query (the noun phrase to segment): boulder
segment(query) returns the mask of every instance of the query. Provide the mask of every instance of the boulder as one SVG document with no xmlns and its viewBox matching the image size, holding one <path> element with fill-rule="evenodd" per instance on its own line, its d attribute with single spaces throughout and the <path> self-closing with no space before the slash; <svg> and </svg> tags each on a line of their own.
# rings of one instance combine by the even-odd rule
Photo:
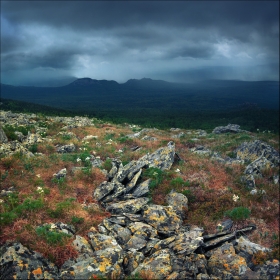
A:
<svg viewBox="0 0 280 280">
<path fill-rule="evenodd" d="M 64 145 L 57 148 L 56 151 L 59 153 L 70 153 L 75 151 L 76 149 L 74 144 L 70 144 L 68 145 Z"/>
<path fill-rule="evenodd" d="M 247 265 L 246 260 L 242 257 L 236 254 L 232 243 L 225 242 L 220 248 L 214 249 L 208 262 L 208 270 L 211 277 L 216 277 L 219 279 L 234 279 L 235 276 L 240 277 L 249 269 Z"/>
<path fill-rule="evenodd" d="M 178 230 L 182 224 L 182 220 L 180 216 L 179 217 L 173 208 L 173 207 L 169 206 L 153 205 L 148 205 L 150 206 L 146 206 L 143 212 L 143 217 L 146 223 L 152 226 L 160 233 L 168 236 L 175 233 Z"/>
<path fill-rule="evenodd" d="M 225 133 L 238 133 L 244 131 L 242 130 L 241 130 L 239 125 L 235 124 L 229 124 L 226 126 L 220 126 L 213 129 L 212 133 L 218 134 Z"/>
<path fill-rule="evenodd" d="M 184 212 L 188 210 L 188 198 L 184 195 L 180 193 L 174 192 L 176 191 L 171 191 L 166 197 L 166 201 L 168 205 L 173 207 L 177 212 L 179 214 L 184 218 Z"/>
<path fill-rule="evenodd" d="M 1 279 L 59 279 L 58 274 L 58 269 L 53 263 L 46 259 L 42 257 L 40 253 L 32 251 L 25 247 L 20 243 L 7 243 L 1 247 L 1 251 L 0 264 L 1 262 L 0 271 Z"/>
<path fill-rule="evenodd" d="M 68 169 L 64 168 L 62 169 L 58 172 L 53 175 L 56 179 L 65 178 L 67 174 L 67 170 Z"/>
<path fill-rule="evenodd" d="M 7 143 L 8 141 L 8 139 L 3 129 L 2 128 L 1 126 L 0 128 L 0 144 Z"/>
<path fill-rule="evenodd" d="M 252 142 L 245 142 L 240 145 L 235 151 L 237 155 L 237 159 L 245 160 L 245 162 L 252 162 L 262 156 L 266 158 L 269 161 L 276 166 L 279 166 L 280 162 L 279 153 L 272 147 L 266 143 L 263 142 L 259 140 L 256 140 Z"/>
<path fill-rule="evenodd" d="M 170 251 L 169 249 L 164 249 L 154 253 L 154 254 L 149 257 L 145 258 L 143 262 L 132 272 L 132 276 L 133 276 L 138 273 L 140 274 L 143 273 L 148 273 L 150 278 L 158 279 L 162 279 L 166 278 L 170 273 L 171 275 L 172 269 Z"/>
<path fill-rule="evenodd" d="M 111 212 L 109 213 L 116 214 L 129 213 L 134 214 L 140 211 L 143 207 L 145 205 L 148 203 L 149 200 L 150 199 L 142 197 L 144 198 L 131 199 L 126 201 L 122 201 L 117 203 L 112 203 L 107 206 L 106 211 Z"/>
<path fill-rule="evenodd" d="M 258 244 L 251 242 L 249 239 L 242 236 L 240 238 L 236 239 L 236 244 L 234 247 L 237 254 L 238 252 L 238 255 L 244 257 L 248 265 L 252 270 L 254 266 L 251 261 L 254 254 L 260 251 L 265 252 L 270 252 L 271 250 Z"/>
</svg>

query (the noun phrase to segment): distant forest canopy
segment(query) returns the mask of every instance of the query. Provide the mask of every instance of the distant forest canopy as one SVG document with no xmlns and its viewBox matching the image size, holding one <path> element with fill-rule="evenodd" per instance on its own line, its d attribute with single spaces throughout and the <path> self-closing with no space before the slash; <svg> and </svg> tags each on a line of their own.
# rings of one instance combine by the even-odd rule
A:
<svg viewBox="0 0 280 280">
<path fill-rule="evenodd" d="M 129 122 L 147 127 L 154 127 L 163 128 L 178 127 L 188 129 L 204 129 L 210 132 L 214 127 L 231 123 L 239 124 L 242 128 L 250 131 L 267 130 L 279 133 L 279 82 L 208 81 L 192 84 L 169 83 L 164 81 L 157 81 L 149 79 L 135 80 L 130 80 L 123 84 L 119 84 L 114 81 L 85 79 L 79 79 L 68 85 L 60 87 L 32 87 L 1 85 L 1 109 L 6 110 L 40 113 L 48 115 L 72 116 L 77 115 L 86 115 L 117 123 Z"/>
</svg>

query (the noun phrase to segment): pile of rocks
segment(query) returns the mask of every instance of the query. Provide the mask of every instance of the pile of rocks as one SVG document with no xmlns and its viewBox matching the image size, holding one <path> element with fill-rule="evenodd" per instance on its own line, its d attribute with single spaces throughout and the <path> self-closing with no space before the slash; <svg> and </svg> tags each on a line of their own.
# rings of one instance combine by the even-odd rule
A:
<svg viewBox="0 0 280 280">
<path fill-rule="evenodd" d="M 79 254 L 77 258 L 66 261 L 60 269 L 37 253 L 29 250 L 18 243 L 7 243 L 1 249 L 1 274 L 3 279 L 25 279 L 29 278 L 40 279 L 50 278 L 57 279 L 92 279 L 96 277 L 123 279 L 127 276 L 147 275 L 151 278 L 161 279 L 274 279 L 279 276 L 279 262 L 275 260 L 260 266 L 253 266 L 252 255 L 258 251 L 267 251 L 269 250 L 251 242 L 241 235 L 256 228 L 251 224 L 241 230 L 231 231 L 232 222 L 227 220 L 216 234 L 204 235 L 203 229 L 196 226 L 183 225 L 184 214 L 188 209 L 188 199 L 183 194 L 172 192 L 166 197 L 167 206 L 150 204 L 147 195 L 149 191 L 149 180 L 142 182 L 140 177 L 143 168 L 156 167 L 162 170 L 170 169 L 174 161 L 175 151 L 175 144 L 171 141 L 167 146 L 159 149 L 152 154 L 148 154 L 136 161 L 131 162 L 124 166 L 117 159 L 113 160 L 112 168 L 108 174 L 108 180 L 99 185 L 94 192 L 93 196 L 111 213 L 111 217 L 104 219 L 98 227 L 98 231 L 94 228 L 89 229 L 88 240 L 81 236 L 75 234 L 75 227 L 59 223 L 49 225 L 49 230 L 64 233 L 75 237 L 73 244 Z"/>
</svg>

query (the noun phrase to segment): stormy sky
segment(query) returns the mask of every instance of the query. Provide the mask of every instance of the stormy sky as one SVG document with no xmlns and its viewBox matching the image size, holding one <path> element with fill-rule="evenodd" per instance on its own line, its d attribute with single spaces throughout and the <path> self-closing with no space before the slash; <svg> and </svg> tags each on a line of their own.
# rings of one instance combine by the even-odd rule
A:
<svg viewBox="0 0 280 280">
<path fill-rule="evenodd" d="M 85 77 L 112 80 L 122 83 L 132 78 L 140 79 L 145 77 L 155 79 L 161 79 L 172 82 L 189 82 L 207 79 L 233 79 L 254 81 L 259 80 L 279 80 L 279 1 L 135 1 L 1 1 L 1 82 L 14 85 L 55 85 L 66 84 L 72 79 Z"/>
</svg>

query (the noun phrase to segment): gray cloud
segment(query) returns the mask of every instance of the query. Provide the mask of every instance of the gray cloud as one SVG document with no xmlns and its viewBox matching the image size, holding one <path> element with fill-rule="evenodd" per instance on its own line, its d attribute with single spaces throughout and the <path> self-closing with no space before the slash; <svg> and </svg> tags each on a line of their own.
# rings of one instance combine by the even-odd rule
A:
<svg viewBox="0 0 280 280">
<path fill-rule="evenodd" d="M 86 76 L 98 79 L 114 79 L 122 83 L 131 78 L 147 77 L 178 81 L 195 80 L 206 78 L 260 80 L 265 79 L 278 79 L 279 73 L 279 1 L 273 1 L 147 1 L 9 1 L 1 1 L 1 78 L 3 83 L 36 83 L 40 80 L 63 79 Z"/>
</svg>

